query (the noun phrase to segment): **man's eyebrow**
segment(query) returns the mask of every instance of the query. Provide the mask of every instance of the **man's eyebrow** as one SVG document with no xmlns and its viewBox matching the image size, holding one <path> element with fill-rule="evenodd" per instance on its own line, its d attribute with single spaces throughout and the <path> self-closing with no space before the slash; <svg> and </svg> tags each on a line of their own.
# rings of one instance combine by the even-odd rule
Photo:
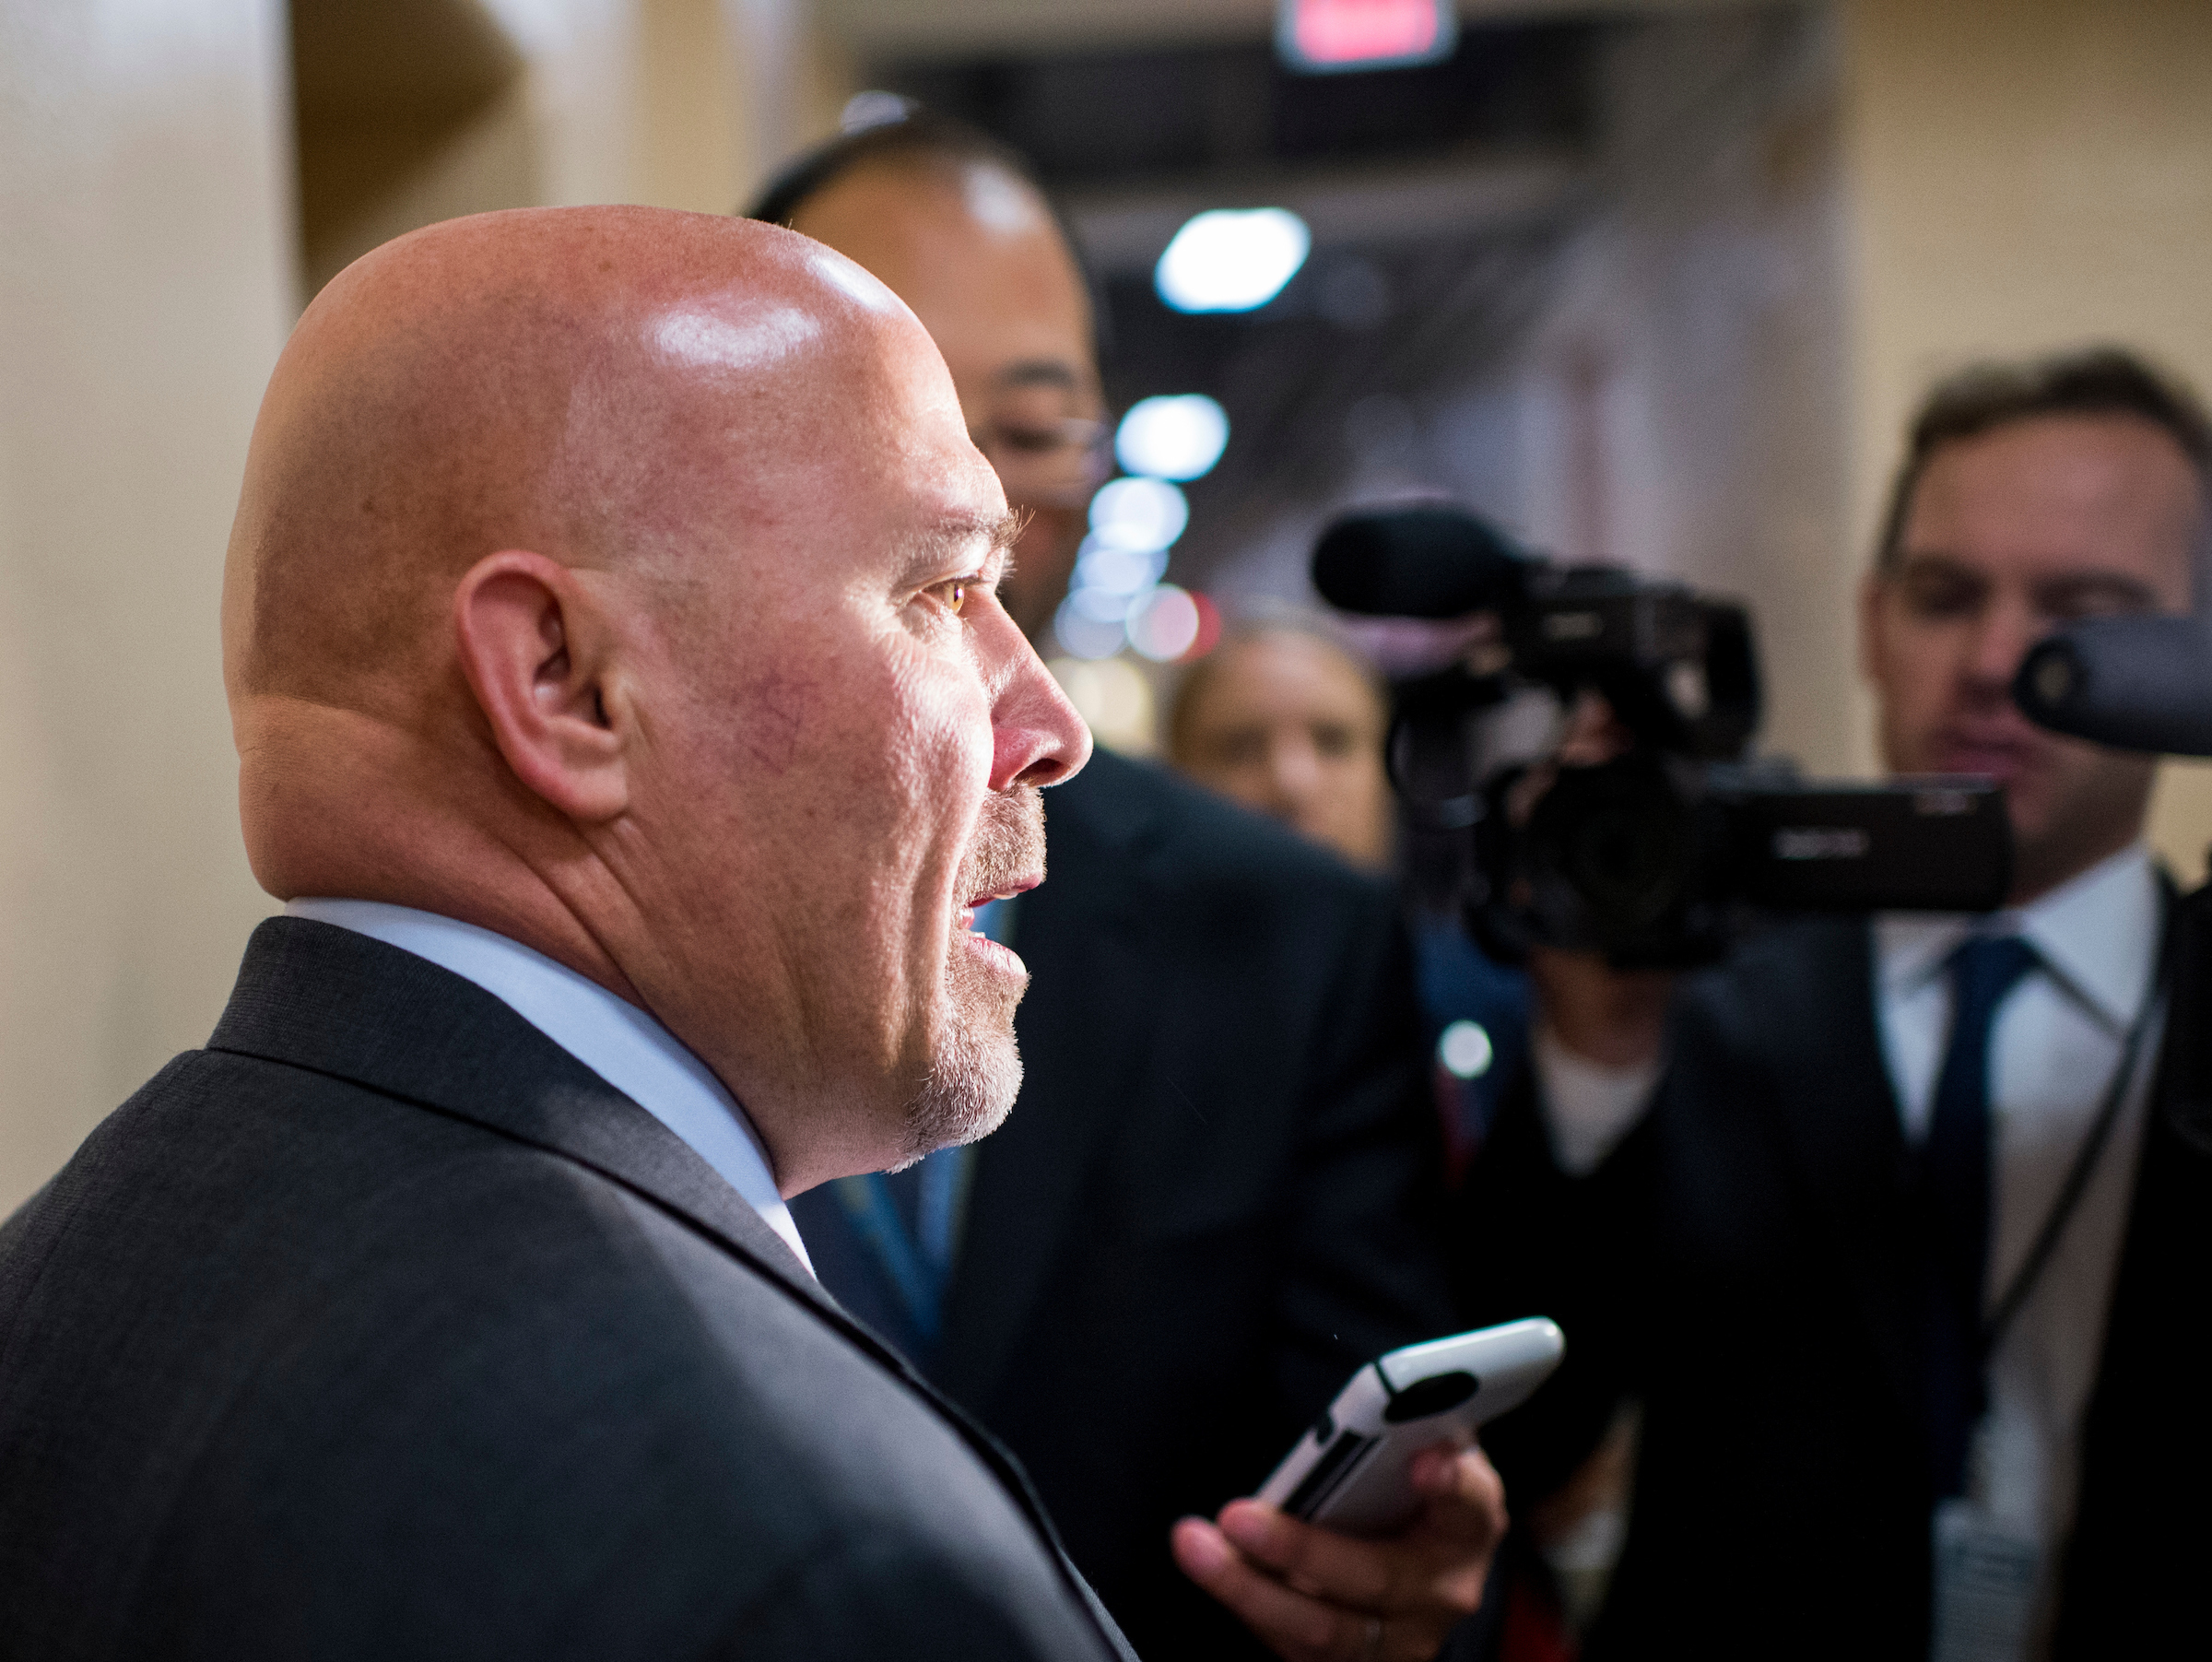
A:
<svg viewBox="0 0 2212 1662">
<path fill-rule="evenodd" d="M 994 554 L 1009 555 L 1030 516 L 1020 511 L 1009 510 L 1002 513 L 948 514 L 921 537 L 911 563 L 910 577 L 918 582 L 939 571 L 957 555 L 963 554 L 980 542 L 986 545 L 984 559 Z"/>
<path fill-rule="evenodd" d="M 1073 390 L 1080 386 L 1081 380 L 1074 366 L 1065 360 L 1049 359 L 1022 360 L 1002 371 L 995 379 L 1000 385 L 1016 388 L 1037 385 L 1051 385 Z"/>
<path fill-rule="evenodd" d="M 2036 585 L 2038 602 L 2050 608 L 2064 600 L 2097 596 L 2106 596 L 2148 609 L 2157 606 L 2159 598 L 2154 585 L 2131 574 L 2108 572 L 2085 572 L 2054 576 Z"/>
<path fill-rule="evenodd" d="M 1962 576 L 1982 581 L 1983 575 L 1959 557 L 1939 548 L 1907 548 L 1900 551 L 1892 571 L 1897 576 L 1924 572 L 1936 574 Z"/>
</svg>

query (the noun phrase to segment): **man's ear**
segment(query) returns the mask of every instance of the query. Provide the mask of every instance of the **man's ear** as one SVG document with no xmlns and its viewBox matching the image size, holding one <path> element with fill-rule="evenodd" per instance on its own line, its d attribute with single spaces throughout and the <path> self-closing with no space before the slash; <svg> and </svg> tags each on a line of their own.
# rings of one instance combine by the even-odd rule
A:
<svg viewBox="0 0 2212 1662">
<path fill-rule="evenodd" d="M 629 807 L 626 703 L 609 691 L 615 635 L 597 599 L 569 568 L 537 553 L 509 549 L 485 557 L 464 576 L 454 595 L 454 622 L 460 665 L 505 760 L 526 786 L 571 819 L 595 824 L 614 819 Z"/>
</svg>

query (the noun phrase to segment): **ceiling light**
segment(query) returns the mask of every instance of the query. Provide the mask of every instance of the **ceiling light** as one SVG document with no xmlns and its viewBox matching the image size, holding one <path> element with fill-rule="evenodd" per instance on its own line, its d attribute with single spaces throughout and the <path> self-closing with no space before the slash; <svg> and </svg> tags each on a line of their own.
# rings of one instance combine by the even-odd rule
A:
<svg viewBox="0 0 2212 1662">
<path fill-rule="evenodd" d="M 1220 458 L 1228 439 L 1230 422 L 1221 406 L 1210 396 L 1193 395 L 1151 396 L 1139 401 L 1125 413 L 1116 432 L 1115 452 L 1120 464 L 1130 473 L 1184 482 L 1206 474 Z"/>
<path fill-rule="evenodd" d="M 1182 227 L 1158 261 L 1155 284 L 1162 300 L 1174 310 L 1187 312 L 1250 311 L 1270 301 L 1302 265 L 1312 244 L 1308 228 L 1297 215 L 1280 207 L 1245 210 L 1218 209 L 1199 213 Z"/>
<path fill-rule="evenodd" d="M 1277 0 L 1277 52 L 1291 69 L 1322 72 L 1403 66 L 1449 58 L 1457 43 L 1457 9 L 1451 0 Z"/>
<path fill-rule="evenodd" d="M 1089 522 L 1093 536 L 1100 547 L 1146 552 L 1168 548 L 1182 534 L 1188 521 L 1188 506 L 1182 491 L 1171 483 L 1151 477 L 1124 477 L 1109 482 L 1097 492 L 1090 504 Z"/>
</svg>

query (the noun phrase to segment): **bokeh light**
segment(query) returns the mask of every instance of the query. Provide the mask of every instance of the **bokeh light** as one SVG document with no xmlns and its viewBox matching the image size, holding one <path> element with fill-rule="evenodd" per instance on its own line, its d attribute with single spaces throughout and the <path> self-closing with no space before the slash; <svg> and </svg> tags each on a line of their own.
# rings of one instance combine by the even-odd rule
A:
<svg viewBox="0 0 2212 1662">
<path fill-rule="evenodd" d="M 1159 580 L 1168 561 L 1165 549 L 1140 550 L 1117 548 L 1087 538 L 1075 569 L 1074 584 L 1077 589 L 1096 589 L 1121 595 L 1135 595 Z"/>
<path fill-rule="evenodd" d="M 1183 482 L 1202 477 L 1218 462 L 1229 438 L 1229 420 L 1220 404 L 1203 394 L 1147 396 L 1131 407 L 1118 426 L 1115 443 L 1116 458 L 1129 473 Z"/>
<path fill-rule="evenodd" d="M 1444 1028 L 1438 1043 L 1438 1060 L 1447 1072 L 1458 1079 L 1470 1080 L 1488 1071 L 1494 1057 L 1494 1044 L 1486 1029 L 1474 1020 L 1463 1019 L 1452 1022 Z"/>
<path fill-rule="evenodd" d="M 1125 754 L 1149 754 L 1156 747 L 1157 713 L 1153 691 L 1143 672 L 1125 659 L 1110 657 L 1098 662 L 1061 657 L 1048 666 L 1100 744 Z"/>
<path fill-rule="evenodd" d="M 1130 598 L 1090 588 L 1079 588 L 1071 592 L 1063 601 L 1054 615 L 1053 632 L 1064 650 L 1073 657 L 1085 660 L 1104 659 L 1119 653 L 1127 641 L 1125 620 Z"/>
<path fill-rule="evenodd" d="M 1142 655 L 1158 662 L 1171 662 L 1190 652 L 1198 641 L 1202 622 L 1199 608 L 1190 593 L 1172 583 L 1161 583 L 1147 591 L 1130 607 L 1124 627 L 1131 645 Z"/>
<path fill-rule="evenodd" d="M 1109 482 L 1097 492 L 1090 504 L 1089 522 L 1094 538 L 1100 547 L 1144 552 L 1166 549 L 1181 536 L 1188 522 L 1188 504 L 1182 491 L 1171 483 L 1151 477 L 1124 477 Z"/>
<path fill-rule="evenodd" d="M 1182 227 L 1160 257 L 1155 271 L 1156 289 L 1168 306 L 1183 312 L 1250 311 L 1271 301 L 1303 265 L 1311 246 L 1311 234 L 1303 220 L 1285 208 L 1268 207 L 1246 210 L 1216 209 L 1199 213 Z"/>
</svg>

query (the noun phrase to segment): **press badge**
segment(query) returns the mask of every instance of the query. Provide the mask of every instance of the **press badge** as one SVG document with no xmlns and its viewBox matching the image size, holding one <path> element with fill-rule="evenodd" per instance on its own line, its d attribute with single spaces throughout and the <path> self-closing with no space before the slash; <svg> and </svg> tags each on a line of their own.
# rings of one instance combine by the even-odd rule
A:
<svg viewBox="0 0 2212 1662">
<path fill-rule="evenodd" d="M 1935 1600 L 1931 1662 L 2022 1662 L 2028 1654 L 2040 1581 L 2041 1551 L 2037 1540 L 2004 1526 L 1971 1500 L 1955 1498 L 1939 1503 L 1934 1516 Z"/>
</svg>

